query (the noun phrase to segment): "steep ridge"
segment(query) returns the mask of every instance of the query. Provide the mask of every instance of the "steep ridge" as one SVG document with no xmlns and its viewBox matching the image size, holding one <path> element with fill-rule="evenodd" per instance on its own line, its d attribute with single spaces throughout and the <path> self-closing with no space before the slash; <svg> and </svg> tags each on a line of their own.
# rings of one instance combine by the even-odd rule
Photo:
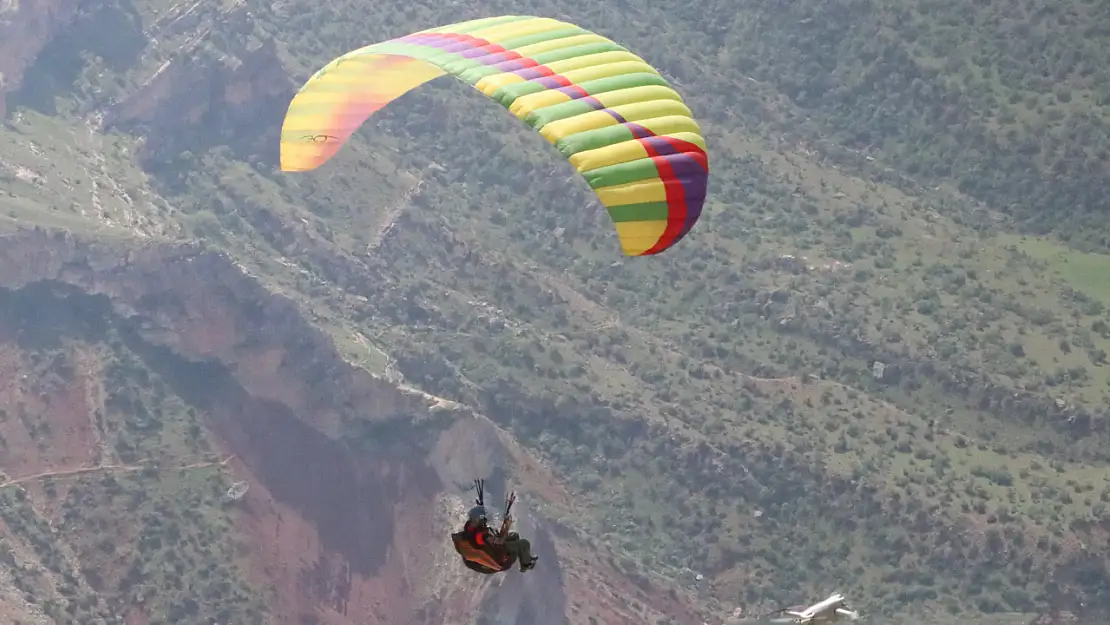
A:
<svg viewBox="0 0 1110 625">
<path fill-rule="evenodd" d="M 6 110 L 4 94 L 20 88 L 25 72 L 45 46 L 77 16 L 80 5 L 76 0 L 59 0 L 11 1 L 0 2 L 0 117 L 4 116 Z"/>
<path fill-rule="evenodd" d="M 38 230 L 4 237 L 0 250 L 1 283 L 6 302 L 20 300 L 24 311 L 55 310 L 104 333 L 109 325 L 133 354 L 199 416 L 222 454 L 233 454 L 229 469 L 252 487 L 231 513 L 238 547 L 236 560 L 252 588 L 261 589 L 270 623 L 429 623 L 476 622 L 555 624 L 665 617 L 687 622 L 701 618 L 683 598 L 617 572 L 594 545 L 587 545 L 536 507 L 544 499 L 554 511 L 574 505 L 552 476 L 522 452 L 507 434 L 467 408 L 378 379 L 341 361 L 323 334 L 302 319 L 290 303 L 265 291 L 224 256 L 192 246 L 145 245 L 125 252 L 115 241 L 85 242 L 66 234 Z M 490 476 L 497 497 L 513 474 L 512 485 L 522 491 L 521 530 L 532 538 L 545 564 L 532 574 L 478 580 L 463 569 L 443 538 L 465 509 L 460 487 L 475 475 Z M 96 427 L 74 420 L 38 434 L 39 446 L 59 451 L 28 463 L 6 453 L 0 457 L 3 470 L 17 473 L 96 464 Z M 92 586 L 108 609 L 145 623 L 153 617 L 121 597 L 130 586 L 105 582 L 122 575 L 102 566 Z M 14 303 L 7 307 L 5 345 L 16 344 L 26 331 Z M 84 406 L 85 399 L 60 392 L 43 400 Z M 50 499 L 31 487 L 32 505 L 50 507 Z"/>
</svg>

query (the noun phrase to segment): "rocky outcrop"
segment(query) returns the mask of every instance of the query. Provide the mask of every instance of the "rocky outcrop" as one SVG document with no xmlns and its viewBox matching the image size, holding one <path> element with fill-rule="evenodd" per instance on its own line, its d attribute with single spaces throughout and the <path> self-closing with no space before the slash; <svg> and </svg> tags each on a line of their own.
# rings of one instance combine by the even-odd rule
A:
<svg viewBox="0 0 1110 625">
<path fill-rule="evenodd" d="M 325 335 L 305 321 L 290 301 L 271 294 L 241 271 L 225 255 L 209 253 L 196 246 L 166 247 L 152 245 L 126 250 L 114 243 L 82 243 L 67 235 L 38 232 L 26 238 L 5 238 L 0 250 L 0 285 L 15 289 L 37 281 L 54 280 L 80 288 L 85 293 L 107 295 L 119 311 L 139 325 L 144 338 L 194 361 L 215 360 L 228 368 L 254 397 L 281 403 L 300 415 L 310 415 L 314 425 L 333 436 L 343 418 L 401 415 L 428 406 L 425 395 L 400 393 L 395 387 L 343 362 Z"/>
<path fill-rule="evenodd" d="M 380 379 L 343 361 L 326 335 L 304 320 L 291 302 L 264 289 L 225 256 L 198 247 L 110 241 L 86 242 L 67 234 L 37 230 L 0 238 L 0 289 L 50 289 L 60 306 L 84 310 L 83 315 L 110 314 L 131 350 L 204 419 L 228 453 L 236 455 L 235 471 L 252 486 L 239 505 L 238 525 L 254 584 L 274 589 L 273 623 L 387 624 L 493 623 L 519 625 L 559 625 L 590 622 L 631 622 L 647 614 L 684 622 L 702 622 L 699 614 L 676 596 L 633 581 L 609 565 L 602 551 L 544 517 L 534 505 L 541 499 L 566 504 L 554 479 L 490 421 L 464 407 Z M 533 573 L 478 578 L 462 568 L 445 538 L 466 508 L 463 489 L 475 475 L 489 477 L 493 496 L 499 500 L 509 474 L 522 494 L 517 527 L 532 539 L 543 565 Z"/>
<path fill-rule="evenodd" d="M 5 95 L 18 89 L 22 83 L 25 71 L 31 66 L 44 47 L 77 16 L 81 3 L 77 0 L 0 0 L 0 120 L 5 116 Z"/>
<path fill-rule="evenodd" d="M 4 20 L 4 2 L 0 2 L 0 74 L 6 77 L 0 81 L 0 95 L 15 95 L 14 103 L 49 114 L 56 113 L 56 98 L 71 99 L 81 112 L 91 112 L 106 101 L 105 85 L 97 85 L 94 76 L 102 76 L 107 70 L 122 74 L 141 64 L 148 45 L 142 17 L 130 0 L 89 0 L 78 2 L 51 0 L 15 0 L 7 3 L 12 18 Z M 93 74 L 85 73 L 93 63 L 99 66 Z M 0 101 L 0 117 L 4 112 Z"/>
<path fill-rule="evenodd" d="M 121 129 L 145 138 L 141 157 L 147 165 L 173 158 L 185 151 L 200 153 L 218 144 L 229 146 L 240 158 L 272 164 L 277 162 L 278 135 L 285 110 L 295 91 L 295 85 L 278 58 L 276 45 L 271 39 L 256 48 L 241 50 L 232 55 L 215 55 L 198 46 L 181 54 L 160 68 L 136 91 L 107 110 L 104 119 L 105 127 Z M 232 21 L 238 13 L 227 18 Z"/>
</svg>

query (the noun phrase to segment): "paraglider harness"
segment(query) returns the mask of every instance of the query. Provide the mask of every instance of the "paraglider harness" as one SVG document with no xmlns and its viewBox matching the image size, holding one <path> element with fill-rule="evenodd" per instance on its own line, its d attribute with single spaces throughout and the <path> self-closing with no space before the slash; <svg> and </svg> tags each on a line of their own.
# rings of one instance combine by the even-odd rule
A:
<svg viewBox="0 0 1110 625">
<path fill-rule="evenodd" d="M 471 533 L 468 529 L 452 534 L 452 538 L 456 551 L 463 557 L 465 565 L 472 570 L 484 574 L 494 574 L 511 569 L 517 558 L 506 551 L 502 545 L 505 539 L 509 537 L 513 521 L 510 513 L 515 500 L 515 492 L 511 492 L 506 499 L 502 523 L 498 532 L 494 535 L 494 539 L 484 547 L 474 544 L 471 538 Z M 484 507 L 484 480 L 476 479 L 473 486 L 477 492 L 476 505 Z"/>
</svg>

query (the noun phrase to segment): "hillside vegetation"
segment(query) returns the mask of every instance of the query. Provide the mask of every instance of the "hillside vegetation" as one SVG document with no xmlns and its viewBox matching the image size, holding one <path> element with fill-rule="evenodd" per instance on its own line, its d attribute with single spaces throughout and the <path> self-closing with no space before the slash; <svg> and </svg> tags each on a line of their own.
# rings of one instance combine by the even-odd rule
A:
<svg viewBox="0 0 1110 625">
<path fill-rule="evenodd" d="M 477 408 L 513 432 L 567 480 L 590 515 L 566 520 L 623 551 L 622 567 L 689 582 L 706 602 L 749 610 L 840 589 L 865 610 L 958 615 L 1035 611 L 1053 604 L 1106 605 L 1110 445 L 1106 407 L 1110 386 L 1110 268 L 1105 209 L 1110 12 L 1102 3 L 897 0 L 666 3 L 504 2 L 288 2 L 197 5 L 184 26 L 166 4 L 120 2 L 91 11 L 79 25 L 86 37 L 58 36 L 13 95 L 2 147 L 0 212 L 12 220 L 93 232 L 202 238 L 302 305 L 352 361 Z M 688 239 L 658 258 L 623 259 L 607 217 L 558 153 L 491 101 L 451 80 L 436 81 L 381 112 L 329 165 L 308 175 L 276 172 L 276 133 L 293 87 L 327 60 L 353 47 L 434 25 L 498 13 L 525 12 L 568 19 L 624 42 L 674 80 L 703 124 L 711 153 L 711 193 L 702 221 Z M 269 49 L 294 76 L 286 91 L 254 89 L 251 107 L 215 101 L 199 120 L 166 107 L 160 116 L 100 131 L 94 121 L 134 95 L 166 61 L 187 80 Z"/>
<path fill-rule="evenodd" d="M 0 292 L 0 371 L 5 382 L 0 393 L 0 437 L 5 473 L 0 484 L 0 562 L 0 612 L 7 623 L 120 623 L 137 612 L 153 615 L 149 623 L 260 622 L 265 594 L 244 582 L 231 529 L 232 508 L 224 498 L 231 481 L 195 410 L 173 392 L 171 382 L 152 372 L 128 344 L 126 332 L 104 317 L 103 307 L 68 299 L 46 286 Z"/>
</svg>

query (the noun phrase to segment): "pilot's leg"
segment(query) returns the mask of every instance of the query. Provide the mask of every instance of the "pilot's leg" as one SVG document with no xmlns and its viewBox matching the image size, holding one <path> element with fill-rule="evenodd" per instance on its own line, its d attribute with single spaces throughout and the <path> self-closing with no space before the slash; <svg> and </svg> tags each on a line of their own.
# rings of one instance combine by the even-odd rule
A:
<svg viewBox="0 0 1110 625">
<path fill-rule="evenodd" d="M 506 538 L 505 545 L 506 551 L 515 557 L 520 564 L 522 571 L 529 569 L 533 564 L 533 560 L 530 543 L 527 539 L 521 538 L 518 534 L 510 533 Z"/>
</svg>

